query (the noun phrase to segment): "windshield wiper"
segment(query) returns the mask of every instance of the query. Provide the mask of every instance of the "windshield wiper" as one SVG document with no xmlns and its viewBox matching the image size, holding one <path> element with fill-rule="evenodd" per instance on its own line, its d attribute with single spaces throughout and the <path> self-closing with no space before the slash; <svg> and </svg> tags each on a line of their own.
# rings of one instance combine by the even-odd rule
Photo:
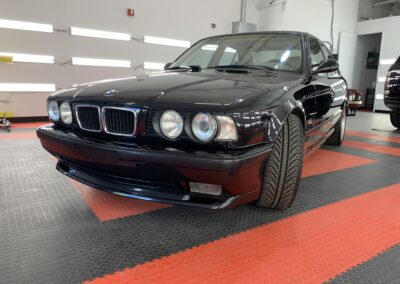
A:
<svg viewBox="0 0 400 284">
<path fill-rule="evenodd" d="M 207 69 L 246 69 L 265 70 L 276 72 L 277 70 L 271 67 L 262 65 L 220 65 L 218 66 L 208 67 Z"/>
<path fill-rule="evenodd" d="M 168 68 L 168 70 L 189 70 L 193 72 L 200 72 L 202 71 L 202 67 L 199 65 L 193 65 L 185 66 L 187 65 L 183 65 L 181 66 L 176 66 Z"/>
</svg>

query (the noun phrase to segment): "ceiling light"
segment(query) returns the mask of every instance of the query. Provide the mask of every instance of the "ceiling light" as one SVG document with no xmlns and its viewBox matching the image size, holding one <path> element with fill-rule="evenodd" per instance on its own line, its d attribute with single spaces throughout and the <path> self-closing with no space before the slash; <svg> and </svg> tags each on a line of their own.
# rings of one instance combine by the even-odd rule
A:
<svg viewBox="0 0 400 284">
<path fill-rule="evenodd" d="M 160 63 L 148 62 L 144 62 L 144 69 L 155 70 L 164 70 L 165 63 Z"/>
<path fill-rule="evenodd" d="M 54 56 L 40 55 L 28 54 L 14 53 L 0 52 L 0 56 L 7 56 L 12 57 L 14 63 L 15 62 L 22 62 L 35 63 L 39 63 L 54 64 Z"/>
<path fill-rule="evenodd" d="M 54 92 L 56 89 L 55 84 L 50 84 L 20 83 L 0 83 L 0 92 Z"/>
<path fill-rule="evenodd" d="M 378 80 L 378 82 L 383 82 L 383 84 L 386 80 L 386 77 L 379 77 Z"/>
<path fill-rule="evenodd" d="M 113 67 L 119 67 L 130 68 L 132 63 L 128 60 L 118 60 L 104 59 L 90 58 L 72 57 L 72 65 L 94 66 Z"/>
<path fill-rule="evenodd" d="M 380 64 L 383 65 L 391 65 L 395 63 L 396 61 L 396 59 L 384 59 L 380 61 Z"/>
<path fill-rule="evenodd" d="M 113 32 L 98 30 L 88 29 L 76 27 L 70 27 L 70 31 L 71 35 L 82 36 L 100 38 L 118 40 L 129 41 L 132 39 L 131 38 L 130 34 L 124 33 Z"/>
<path fill-rule="evenodd" d="M 383 100 L 384 99 L 384 95 L 382 94 L 376 94 L 375 98 L 378 100 Z"/>
<path fill-rule="evenodd" d="M 146 43 L 163 45 L 180 47 L 184 47 L 186 48 L 190 47 L 190 42 L 188 41 L 178 40 L 165 38 L 149 36 L 144 36 L 144 42 Z"/>
<path fill-rule="evenodd" d="M 53 31 L 53 26 L 49 24 L 34 23 L 30 22 L 18 21 L 4 19 L 0 19 L 0 28 L 23 30 L 33 31 L 42 32 L 52 33 Z"/>
</svg>

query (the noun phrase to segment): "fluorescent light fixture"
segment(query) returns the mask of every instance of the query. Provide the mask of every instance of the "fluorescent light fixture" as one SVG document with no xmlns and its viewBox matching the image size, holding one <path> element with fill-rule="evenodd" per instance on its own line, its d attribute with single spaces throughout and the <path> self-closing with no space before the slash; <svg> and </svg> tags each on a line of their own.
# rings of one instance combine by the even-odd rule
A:
<svg viewBox="0 0 400 284">
<path fill-rule="evenodd" d="M 188 41 L 178 40 L 165 38 L 149 36 L 144 36 L 144 42 L 146 43 L 163 45 L 180 47 L 184 47 L 186 48 L 190 47 L 190 42 Z"/>
<path fill-rule="evenodd" d="M 377 81 L 382 83 L 383 81 L 383 83 L 386 82 L 386 77 L 380 77 L 377 79 L 379 80 Z"/>
<path fill-rule="evenodd" d="M 126 41 L 130 41 L 132 39 L 131 38 L 130 34 L 124 33 L 113 32 L 107 31 L 90 29 L 75 27 L 70 27 L 70 31 L 71 35 L 81 36 L 99 38 L 109 39 Z"/>
<path fill-rule="evenodd" d="M 45 84 L 25 83 L 0 83 L 0 92 L 54 92 L 56 89 L 55 84 Z"/>
<path fill-rule="evenodd" d="M 72 65 L 92 66 L 113 67 L 117 67 L 130 68 L 132 63 L 128 60 L 118 60 L 106 59 L 90 58 L 72 57 Z"/>
<path fill-rule="evenodd" d="M 15 53 L 0 52 L 0 56 L 9 56 L 13 58 L 13 62 L 22 62 L 35 63 L 39 63 L 54 64 L 54 56 L 42 55 L 27 54 Z"/>
<path fill-rule="evenodd" d="M 383 100 L 384 99 L 384 95 L 382 94 L 376 94 L 375 97 L 377 100 Z"/>
<path fill-rule="evenodd" d="M 21 30 L 33 31 L 42 32 L 52 33 L 53 31 L 53 26 L 49 24 L 34 23 L 30 22 L 18 21 L 4 19 L 0 19 L 0 28 L 14 29 Z"/>
<path fill-rule="evenodd" d="M 144 62 L 144 69 L 155 70 L 164 70 L 165 63 L 160 63 L 148 62 Z"/>
<path fill-rule="evenodd" d="M 391 65 L 395 63 L 396 61 L 396 59 L 384 59 L 380 61 L 380 64 L 383 65 Z"/>
</svg>

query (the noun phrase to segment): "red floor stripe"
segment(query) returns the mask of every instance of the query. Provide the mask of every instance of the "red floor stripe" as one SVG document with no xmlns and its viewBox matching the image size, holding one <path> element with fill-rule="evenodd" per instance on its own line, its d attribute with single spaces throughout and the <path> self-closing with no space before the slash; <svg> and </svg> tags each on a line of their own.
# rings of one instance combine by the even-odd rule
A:
<svg viewBox="0 0 400 284">
<path fill-rule="evenodd" d="M 400 183 L 383 189 L 349 199 L 266 225 L 169 256 L 90 281 L 89 283 L 228 283 L 319 283 L 329 280 L 344 271 L 367 260 L 382 251 L 400 242 Z M 264 214 L 271 214 L 267 210 Z"/>
<path fill-rule="evenodd" d="M 45 121 L 41 122 L 36 122 L 20 123 L 21 122 L 16 123 L 12 123 L 12 128 L 19 129 L 35 129 L 39 127 L 51 123 L 48 121 Z"/>
<path fill-rule="evenodd" d="M 140 214 L 169 207 L 169 205 L 150 202 L 128 198 L 96 190 L 73 180 L 69 180 L 74 187 L 81 195 L 85 201 L 92 210 L 98 219 L 102 222 L 126 217 Z"/>
<path fill-rule="evenodd" d="M 357 137 L 366 138 L 372 139 L 380 141 L 389 142 L 400 143 L 400 137 L 387 136 L 374 134 L 362 132 L 354 131 L 346 131 L 346 136 L 353 136 Z"/>
<path fill-rule="evenodd" d="M 7 132 L 1 133 L 0 131 L 0 140 L 5 140 L 10 141 L 8 140 L 26 139 L 33 139 L 37 137 L 35 132 L 17 133 L 13 133 L 12 131 L 9 133 L 5 133 Z"/>
<path fill-rule="evenodd" d="M 302 177 L 307 177 L 331 172 L 345 169 L 365 165 L 377 162 L 373 160 L 351 155 L 322 149 L 318 149 L 318 150 L 306 159 L 304 163 Z"/>
<path fill-rule="evenodd" d="M 372 152 L 374 152 L 382 154 L 386 154 L 396 156 L 400 156 L 400 148 L 385 146 L 368 143 L 356 141 L 352 141 L 346 140 L 343 143 L 344 146 L 360 149 Z"/>
</svg>

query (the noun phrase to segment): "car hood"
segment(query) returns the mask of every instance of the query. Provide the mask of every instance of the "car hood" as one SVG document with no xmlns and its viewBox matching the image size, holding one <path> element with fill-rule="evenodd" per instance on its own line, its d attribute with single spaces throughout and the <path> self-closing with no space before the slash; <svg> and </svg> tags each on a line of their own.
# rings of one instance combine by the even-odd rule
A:
<svg viewBox="0 0 400 284">
<path fill-rule="evenodd" d="M 133 107 L 156 108 L 172 108 L 178 111 L 214 111 L 223 112 L 228 107 L 235 103 L 255 94 L 266 93 L 277 88 L 281 88 L 297 78 L 293 75 L 274 73 L 268 73 L 264 71 L 258 71 L 246 73 L 241 72 L 237 73 L 216 71 L 217 70 L 206 70 L 202 72 L 174 72 L 170 71 L 110 80 L 105 80 L 91 83 L 83 84 L 73 88 L 56 93 L 55 95 L 68 97 L 72 96 L 74 102 L 99 102 L 129 105 Z M 116 90 L 111 96 L 106 96 L 105 91 Z"/>
</svg>

